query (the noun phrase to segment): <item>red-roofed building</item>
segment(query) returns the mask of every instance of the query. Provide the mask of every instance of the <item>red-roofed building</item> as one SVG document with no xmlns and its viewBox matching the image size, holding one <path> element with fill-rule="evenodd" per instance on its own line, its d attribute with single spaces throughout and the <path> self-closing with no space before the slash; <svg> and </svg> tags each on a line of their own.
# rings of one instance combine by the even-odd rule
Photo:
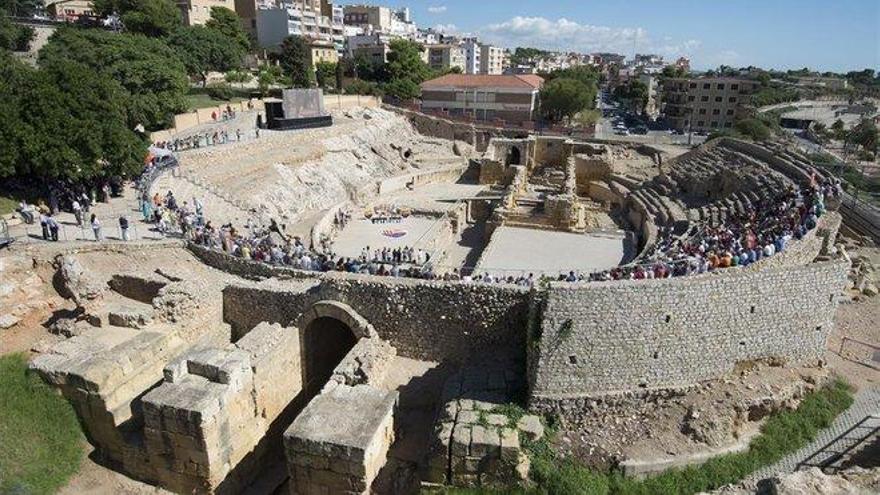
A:
<svg viewBox="0 0 880 495">
<path fill-rule="evenodd" d="M 452 116 L 467 116 L 478 120 L 489 121 L 500 120 L 519 123 L 535 120 L 539 102 L 539 92 L 545 80 L 535 74 L 508 75 L 448 74 L 437 78 L 421 83 L 422 103 L 422 111 L 437 112 L 446 112 Z"/>
</svg>

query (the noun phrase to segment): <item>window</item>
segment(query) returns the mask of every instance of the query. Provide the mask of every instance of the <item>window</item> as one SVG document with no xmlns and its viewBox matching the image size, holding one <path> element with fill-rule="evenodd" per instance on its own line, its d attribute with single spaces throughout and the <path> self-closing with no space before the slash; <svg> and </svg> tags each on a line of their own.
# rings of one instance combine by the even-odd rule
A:
<svg viewBox="0 0 880 495">
<path fill-rule="evenodd" d="M 727 115 L 730 116 L 734 115 L 734 110 L 732 109 L 728 109 L 726 112 Z"/>
<path fill-rule="evenodd" d="M 695 101 L 695 96 L 691 95 L 692 96 L 688 96 L 688 102 L 692 102 Z"/>
<path fill-rule="evenodd" d="M 737 99 L 736 97 L 729 97 L 728 100 L 729 103 L 736 103 Z"/>
<path fill-rule="evenodd" d="M 702 96 L 701 97 L 701 102 L 708 102 L 708 98 L 710 98 L 706 95 Z"/>
<path fill-rule="evenodd" d="M 715 98 L 715 102 L 719 103 L 723 101 L 723 97 L 719 96 Z"/>
<path fill-rule="evenodd" d="M 704 121 L 698 121 L 697 126 L 700 127 L 704 127 L 705 123 Z"/>
<path fill-rule="evenodd" d="M 730 128 L 732 125 L 732 123 L 730 122 L 726 122 L 724 125 L 725 128 Z"/>
<path fill-rule="evenodd" d="M 697 87 L 697 83 L 692 82 L 692 83 L 689 84 L 689 86 L 691 89 L 695 89 Z"/>
<path fill-rule="evenodd" d="M 700 108 L 698 112 L 701 115 L 705 115 L 706 113 L 706 109 L 704 108 Z"/>
<path fill-rule="evenodd" d="M 709 90 L 711 88 L 711 84 L 709 83 L 704 83 L 703 85 L 703 89 L 705 90 Z"/>
<path fill-rule="evenodd" d="M 715 115 L 720 115 L 720 109 L 716 109 L 718 108 L 714 109 L 713 108 L 712 114 Z"/>
<path fill-rule="evenodd" d="M 731 86 L 731 90 L 737 90 L 739 89 L 739 85 L 737 84 L 732 84 Z"/>
<path fill-rule="evenodd" d="M 725 86 L 723 83 L 719 83 L 718 85 L 717 83 L 717 89 L 719 90 L 723 90 Z"/>
<path fill-rule="evenodd" d="M 718 123 L 717 121 L 713 121 L 711 124 L 712 129 L 713 128 L 717 128 L 718 127 Z"/>
</svg>

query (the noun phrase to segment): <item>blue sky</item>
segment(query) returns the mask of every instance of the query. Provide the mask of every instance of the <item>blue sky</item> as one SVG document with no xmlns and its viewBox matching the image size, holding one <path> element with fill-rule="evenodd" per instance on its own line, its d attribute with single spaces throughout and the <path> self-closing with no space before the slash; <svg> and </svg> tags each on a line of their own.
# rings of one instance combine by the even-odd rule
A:
<svg viewBox="0 0 880 495">
<path fill-rule="evenodd" d="M 419 26 L 444 26 L 447 31 L 480 35 L 482 39 L 506 46 L 534 46 L 553 49 L 584 51 L 616 51 L 623 54 L 658 52 L 669 58 L 684 55 L 690 56 L 694 68 L 705 69 L 724 64 L 736 66 L 752 65 L 787 69 L 807 66 L 814 69 L 841 71 L 865 68 L 880 69 L 880 0 L 620 0 L 616 1 L 564 0 L 538 1 L 500 0 L 378 0 L 374 2 L 396 7 L 409 6 Z"/>
</svg>

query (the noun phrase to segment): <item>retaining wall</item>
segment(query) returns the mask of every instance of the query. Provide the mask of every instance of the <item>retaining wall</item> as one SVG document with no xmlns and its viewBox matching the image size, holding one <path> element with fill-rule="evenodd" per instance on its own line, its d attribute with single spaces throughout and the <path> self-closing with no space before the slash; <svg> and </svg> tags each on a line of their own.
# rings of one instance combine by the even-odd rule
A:
<svg viewBox="0 0 880 495">
<path fill-rule="evenodd" d="M 696 277 L 655 280 L 578 284 L 553 283 L 547 291 L 541 322 L 530 334 L 530 361 L 534 374 L 531 385 L 532 406 L 538 409 L 564 410 L 568 399 L 627 390 L 682 387 L 718 377 L 733 370 L 736 363 L 768 357 L 780 357 L 791 362 L 817 360 L 824 354 L 826 340 L 833 327 L 837 298 L 845 286 L 849 264 L 846 259 L 794 267 L 788 266 L 752 272 L 734 269 Z"/>
</svg>

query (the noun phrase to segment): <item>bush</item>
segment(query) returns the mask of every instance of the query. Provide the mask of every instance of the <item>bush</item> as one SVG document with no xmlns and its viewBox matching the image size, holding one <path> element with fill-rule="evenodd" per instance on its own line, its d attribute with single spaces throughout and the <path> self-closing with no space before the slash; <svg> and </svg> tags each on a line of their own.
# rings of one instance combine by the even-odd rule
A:
<svg viewBox="0 0 880 495">
<path fill-rule="evenodd" d="M 382 91 L 377 83 L 360 79 L 356 79 L 345 85 L 345 93 L 350 94 L 354 94 L 376 96 L 382 96 Z"/>
<path fill-rule="evenodd" d="M 216 84 L 218 85 L 207 86 L 207 93 L 211 98 L 221 100 L 227 101 L 231 100 L 234 96 L 234 92 L 228 85 L 224 84 Z"/>
<path fill-rule="evenodd" d="M 734 128 L 742 135 L 750 139 L 758 141 L 763 141 L 769 139 L 771 132 L 769 127 L 762 121 L 756 118 L 748 118 L 737 121 L 734 125 Z"/>
<path fill-rule="evenodd" d="M 83 441 L 76 415 L 68 402 L 52 390 L 36 376 L 27 372 L 26 360 L 23 354 L 13 354 L 0 357 L 0 493 L 52 494 L 64 484 L 79 468 L 83 452 Z"/>
</svg>

